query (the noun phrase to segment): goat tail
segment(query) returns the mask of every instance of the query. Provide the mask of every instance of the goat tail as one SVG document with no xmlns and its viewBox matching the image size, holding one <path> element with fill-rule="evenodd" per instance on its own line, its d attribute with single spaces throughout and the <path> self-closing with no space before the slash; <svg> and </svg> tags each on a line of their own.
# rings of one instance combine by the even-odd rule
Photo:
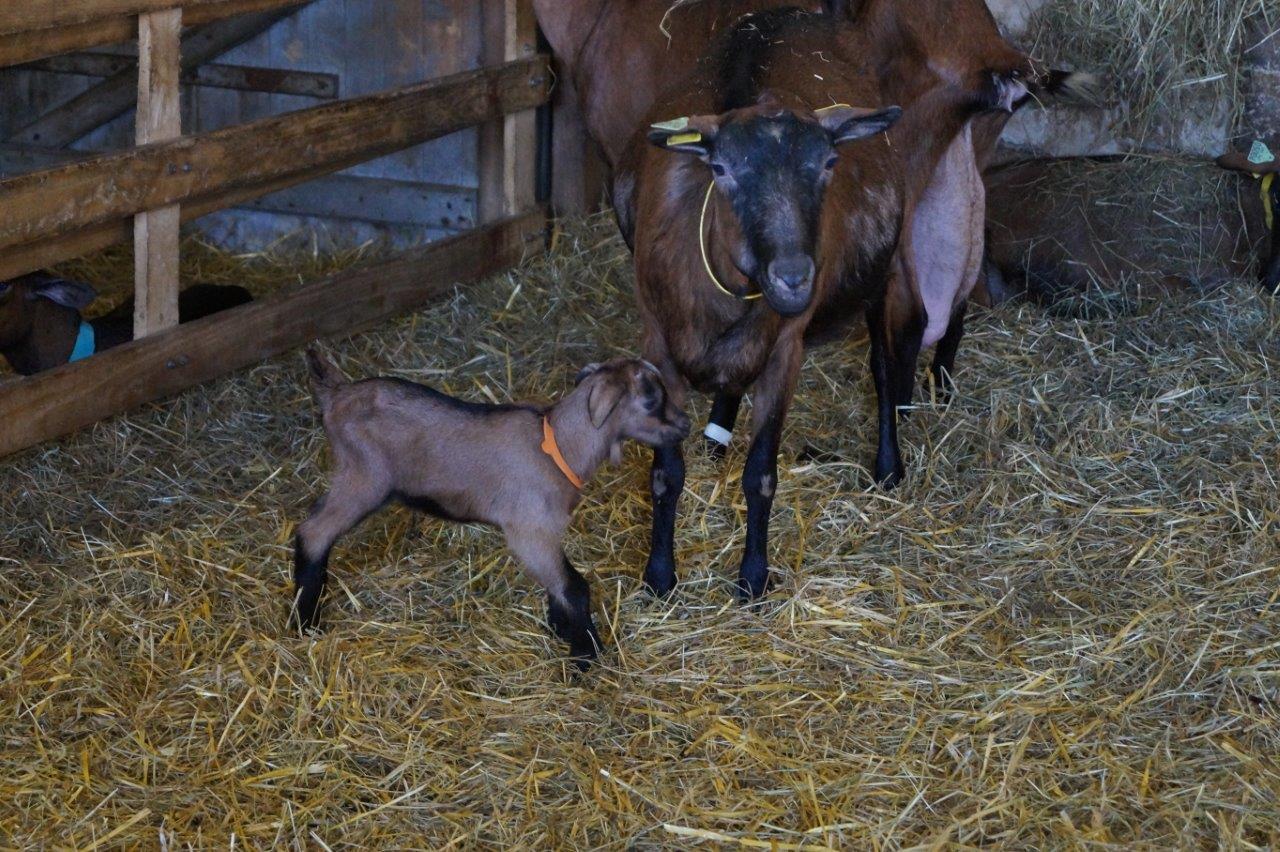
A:
<svg viewBox="0 0 1280 852">
<path fill-rule="evenodd" d="M 306 358 L 314 391 L 318 399 L 323 403 L 332 391 L 347 383 L 347 378 L 341 371 L 328 357 L 324 355 L 316 345 L 312 344 L 306 350 Z"/>
</svg>

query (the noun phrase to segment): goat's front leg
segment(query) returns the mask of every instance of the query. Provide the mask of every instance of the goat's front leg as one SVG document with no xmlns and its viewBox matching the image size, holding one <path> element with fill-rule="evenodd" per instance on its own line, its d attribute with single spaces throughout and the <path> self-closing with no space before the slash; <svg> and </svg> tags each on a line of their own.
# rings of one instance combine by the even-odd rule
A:
<svg viewBox="0 0 1280 852">
<path fill-rule="evenodd" d="M 898 440 L 898 421 L 899 407 L 909 405 L 915 380 L 915 371 L 926 321 L 923 308 L 883 301 L 870 308 L 867 315 L 870 338 L 870 363 L 878 399 L 878 446 L 875 467 L 875 481 L 886 488 L 894 488 L 906 476 Z"/>
<path fill-rule="evenodd" d="M 674 545 L 674 529 L 679 499 L 685 483 L 685 465 L 681 445 L 655 449 L 650 480 L 653 515 L 649 558 L 644 573 L 644 583 L 655 595 L 664 596 L 671 592 L 676 584 Z"/>
<path fill-rule="evenodd" d="M 548 597 L 548 625 L 556 636 L 569 645 L 571 660 L 584 672 L 598 655 L 602 643 L 592 616 L 590 586 L 584 577 L 571 565 L 561 548 L 561 532 L 508 525 L 504 530 L 509 547 L 519 560 L 522 568 L 546 590 Z"/>
<path fill-rule="evenodd" d="M 747 504 L 747 525 L 745 549 L 739 571 L 738 586 L 739 598 L 750 601 L 765 594 L 769 584 L 768 553 L 768 538 L 771 509 L 777 486 L 777 462 L 782 426 L 793 397 L 803 354 L 801 332 L 795 332 L 779 339 L 764 372 L 756 382 L 752 408 L 753 436 L 742 476 L 742 486 Z"/>
<path fill-rule="evenodd" d="M 726 454 L 732 437 L 732 433 L 738 416 L 743 395 L 725 392 L 720 392 L 715 395 L 709 421 L 704 434 L 707 451 L 713 458 L 722 459 Z"/>
<path fill-rule="evenodd" d="M 652 521 L 650 552 L 644 573 L 644 583 L 652 593 L 658 596 L 666 596 L 674 590 L 676 583 L 676 571 L 674 545 L 674 530 L 679 500 L 685 484 L 685 464 L 681 444 L 654 450 L 650 481 L 653 516 Z M 645 350 L 650 361 L 658 367 L 673 404 L 683 409 L 688 395 L 687 383 L 677 369 L 660 336 L 647 335 Z"/>
</svg>

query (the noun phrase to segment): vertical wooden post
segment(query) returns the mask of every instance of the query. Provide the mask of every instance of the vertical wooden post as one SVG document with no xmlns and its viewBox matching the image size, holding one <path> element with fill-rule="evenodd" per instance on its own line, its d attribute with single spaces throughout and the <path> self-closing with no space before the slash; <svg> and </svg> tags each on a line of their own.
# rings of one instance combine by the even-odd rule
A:
<svg viewBox="0 0 1280 852">
<path fill-rule="evenodd" d="M 481 127 L 479 155 L 479 217 L 481 222 L 489 222 L 530 209 L 535 202 L 536 144 L 536 113 L 532 110 L 507 116 Z M 489 65 L 533 56 L 536 52 L 536 21 L 530 0 L 484 0 L 482 7 L 483 63 Z"/>
<path fill-rule="evenodd" d="M 180 46 L 182 10 L 176 9 L 139 15 L 139 83 L 135 141 L 140 145 L 174 139 L 181 135 L 180 95 Z M 179 257 L 179 207 L 175 205 L 139 214 L 135 217 L 134 230 L 135 256 L 135 337 L 142 337 L 178 325 Z"/>
</svg>

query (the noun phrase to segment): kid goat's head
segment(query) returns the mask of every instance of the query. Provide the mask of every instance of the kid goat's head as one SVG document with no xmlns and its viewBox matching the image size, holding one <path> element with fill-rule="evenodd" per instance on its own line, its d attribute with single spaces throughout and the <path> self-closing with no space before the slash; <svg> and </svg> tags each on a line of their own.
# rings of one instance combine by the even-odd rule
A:
<svg viewBox="0 0 1280 852">
<path fill-rule="evenodd" d="M 887 131 L 902 114 L 898 106 L 875 110 L 838 105 L 814 111 L 783 108 L 771 97 L 765 96 L 758 105 L 717 115 L 695 116 L 652 126 L 649 142 L 665 150 L 697 157 L 709 167 L 717 191 L 730 203 L 742 236 L 741 244 L 731 253 L 738 270 L 758 287 L 774 310 L 787 317 L 803 314 L 812 300 L 816 266 L 818 223 L 824 195 L 838 163 L 840 146 Z"/>
<path fill-rule="evenodd" d="M 647 362 L 636 359 L 618 359 L 607 363 L 587 365 L 577 376 L 576 383 L 588 392 L 588 409 L 591 422 L 596 429 L 602 429 L 610 420 L 617 431 L 618 442 L 614 450 L 615 457 L 619 452 L 621 440 L 630 439 L 651 447 L 672 446 L 688 436 L 691 420 L 671 398 L 658 370 Z"/>
</svg>

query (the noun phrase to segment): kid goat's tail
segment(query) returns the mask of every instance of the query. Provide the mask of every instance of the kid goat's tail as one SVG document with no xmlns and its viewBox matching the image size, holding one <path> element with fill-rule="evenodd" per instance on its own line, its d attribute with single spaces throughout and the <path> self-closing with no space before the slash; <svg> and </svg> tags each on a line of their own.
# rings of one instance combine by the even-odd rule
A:
<svg viewBox="0 0 1280 852">
<path fill-rule="evenodd" d="M 332 391 L 347 383 L 347 378 L 341 371 L 329 358 L 324 355 L 316 345 L 312 344 L 306 350 L 306 357 L 314 392 L 318 401 L 324 406 Z"/>
</svg>

